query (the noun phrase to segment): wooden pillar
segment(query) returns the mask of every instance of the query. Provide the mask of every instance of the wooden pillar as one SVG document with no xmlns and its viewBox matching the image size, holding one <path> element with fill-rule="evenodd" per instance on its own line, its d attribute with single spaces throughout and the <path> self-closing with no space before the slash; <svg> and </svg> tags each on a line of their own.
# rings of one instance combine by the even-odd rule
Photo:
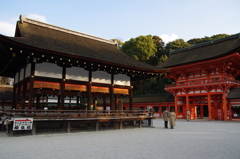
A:
<svg viewBox="0 0 240 159">
<path fill-rule="evenodd" d="M 61 110 L 61 95 L 58 95 L 58 110 Z M 60 92 L 62 91 L 58 91 Z M 61 94 L 62 93 L 60 93 L 60 94 Z"/>
<path fill-rule="evenodd" d="M 110 86 L 110 108 L 111 110 L 115 110 L 115 109 L 114 102 L 115 104 L 114 99 L 114 92 L 113 88 L 114 90 L 113 86 Z"/>
<path fill-rule="evenodd" d="M 140 118 L 139 123 L 139 128 L 142 128 L 142 120 Z"/>
<path fill-rule="evenodd" d="M 190 95 L 186 94 L 186 109 L 185 113 L 189 110 L 190 112 L 189 101 L 189 96 Z"/>
<path fill-rule="evenodd" d="M 203 105 L 200 105 L 200 118 L 203 118 Z"/>
<path fill-rule="evenodd" d="M 106 96 L 107 95 L 103 94 L 103 110 L 106 110 Z"/>
<path fill-rule="evenodd" d="M 176 110 L 177 110 L 178 102 L 178 98 L 176 94 L 175 96 L 175 109 L 176 118 L 178 118 L 178 112 Z M 169 111 L 171 111 L 170 108 Z"/>
<path fill-rule="evenodd" d="M 71 103 L 72 97 L 70 94 L 69 101 L 69 107 L 71 107 Z"/>
<path fill-rule="evenodd" d="M 114 96 L 114 75 L 112 72 L 111 76 L 111 80 L 110 93 L 110 109 L 113 113 L 113 110 L 115 110 L 115 106 L 114 103 L 115 105 Z"/>
<path fill-rule="evenodd" d="M 40 95 L 40 90 L 37 90 L 37 94 L 36 103 L 36 109 L 39 109 L 40 107 L 40 99 L 41 93 Z"/>
<path fill-rule="evenodd" d="M 91 103 L 92 105 L 91 98 L 92 98 L 91 91 L 91 81 L 87 86 L 88 99 L 87 104 L 87 110 L 90 110 L 91 108 Z"/>
<path fill-rule="evenodd" d="M 26 89 L 27 91 L 26 86 L 27 88 L 26 83 L 23 83 L 22 86 L 23 90 L 22 91 L 22 109 L 25 109 L 26 105 L 25 106 L 26 96 Z"/>
<path fill-rule="evenodd" d="M 2 100 L 2 108 L 4 112 L 5 106 L 5 100 Z"/>
<path fill-rule="evenodd" d="M 20 103 L 21 89 L 21 85 L 18 85 L 17 88 L 18 92 L 17 90 L 17 103 L 15 104 L 17 104 L 16 108 L 19 109 L 21 109 Z"/>
<path fill-rule="evenodd" d="M 92 98 L 93 98 L 92 102 L 93 100 L 93 110 L 96 110 L 96 98 L 94 94 Z"/>
<path fill-rule="evenodd" d="M 34 87 L 33 89 L 34 85 L 34 77 L 33 75 L 30 79 L 29 86 L 29 92 L 28 101 L 29 99 L 28 109 L 32 109 L 34 103 L 33 102 L 33 98 L 34 100 L 33 95 L 33 91 Z"/>
<path fill-rule="evenodd" d="M 228 101 L 228 106 L 229 116 L 229 120 L 232 120 L 232 111 L 230 103 L 230 101 Z"/>
<path fill-rule="evenodd" d="M 35 69 L 35 63 L 33 62 L 32 61 L 31 66 L 30 78 L 29 85 L 29 89 L 28 87 L 29 91 L 29 94 L 28 98 L 29 104 L 28 105 L 28 109 L 32 109 L 34 103 L 33 102 L 33 98 L 34 100 L 33 96 L 34 82 L 34 77 L 35 73 L 34 75 Z"/>
<path fill-rule="evenodd" d="M 129 88 L 128 92 L 129 90 L 129 110 L 133 110 L 133 93 L 132 88 L 133 87 Z"/>
<path fill-rule="evenodd" d="M 78 95 L 77 97 L 76 101 L 77 99 L 76 104 L 76 109 L 79 110 L 80 108 L 80 104 L 79 103 L 80 97 Z"/>
<path fill-rule="evenodd" d="M 119 110 L 118 105 L 118 95 L 116 93 L 115 98 L 115 110 Z"/>
<path fill-rule="evenodd" d="M 209 90 L 208 92 L 208 110 L 209 120 L 212 120 L 212 113 L 211 100 L 211 95 Z"/>
<path fill-rule="evenodd" d="M 36 122 L 33 122 L 32 129 L 32 135 L 36 135 L 36 129 L 37 125 L 36 127 Z"/>
<path fill-rule="evenodd" d="M 218 96 L 216 96 L 214 100 L 214 108 L 211 110 L 214 111 L 214 118 L 215 120 L 218 119 L 218 109 L 219 105 L 218 100 Z M 220 94 L 219 96 L 221 96 Z M 212 112 L 212 114 L 213 114 L 213 113 Z"/>
<path fill-rule="evenodd" d="M 226 96 L 227 93 L 223 92 L 222 97 L 222 102 L 223 100 L 222 106 L 223 120 L 227 120 L 227 112 L 228 114 L 227 109 Z"/>
<path fill-rule="evenodd" d="M 67 133 L 70 133 L 71 131 L 71 125 L 70 121 L 67 121 Z"/>
<path fill-rule="evenodd" d="M 63 79 L 61 83 L 61 89 L 60 102 L 59 110 L 63 110 L 64 106 L 65 98 L 65 79 Z"/>
<path fill-rule="evenodd" d="M 13 129 L 13 123 L 12 121 L 10 125 L 9 123 L 7 130 L 8 132 L 8 136 L 11 136 L 11 138 L 14 134 Z"/>
<path fill-rule="evenodd" d="M 17 87 L 16 89 L 15 84 L 13 88 L 13 93 L 12 104 L 14 105 L 11 107 L 16 109 L 17 108 L 16 105 L 16 99 Z"/>
<path fill-rule="evenodd" d="M 59 109 L 62 110 L 64 108 L 65 96 L 65 82 L 66 78 L 65 80 L 66 76 L 66 67 L 63 67 L 62 74 L 61 90 L 61 98 L 60 99 L 61 101 Z"/>
<path fill-rule="evenodd" d="M 119 129 L 123 130 L 122 129 L 122 119 L 120 119 L 119 125 Z"/>
<path fill-rule="evenodd" d="M 100 130 L 99 129 L 99 121 L 96 121 L 95 130 L 96 131 Z"/>
<path fill-rule="evenodd" d="M 195 119 L 196 112 L 195 114 L 196 110 L 195 112 L 196 102 L 196 97 L 193 97 L 194 101 L 193 99 L 193 106 L 190 107 L 190 111 L 191 115 L 190 114 L 190 119 Z"/>
<path fill-rule="evenodd" d="M 92 72 L 93 71 L 89 70 L 89 82 L 87 86 L 87 94 L 88 98 L 87 105 L 87 110 L 90 110 L 91 109 L 92 99 L 92 88 L 91 90 L 92 84 Z M 89 113 L 88 111 L 87 113 Z"/>
</svg>

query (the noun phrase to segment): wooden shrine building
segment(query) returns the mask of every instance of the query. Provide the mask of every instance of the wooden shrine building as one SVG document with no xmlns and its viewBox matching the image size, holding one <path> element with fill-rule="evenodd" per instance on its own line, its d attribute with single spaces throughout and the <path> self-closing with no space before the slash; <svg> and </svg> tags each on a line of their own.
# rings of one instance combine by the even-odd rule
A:
<svg viewBox="0 0 240 159">
<path fill-rule="evenodd" d="M 70 30 L 26 18 L 25 16 L 21 15 L 19 20 L 16 25 L 15 37 L 11 37 L 5 36 L 0 34 L 0 76 L 9 77 L 14 78 L 13 91 L 13 110 L 9 113 L 14 116 L 30 117 L 34 117 L 34 123 L 38 122 L 42 123 L 46 120 L 50 120 L 45 126 L 50 126 L 50 121 L 54 121 L 59 123 L 51 126 L 58 125 L 66 125 L 69 132 L 71 128 L 71 124 L 79 128 L 79 122 L 85 122 L 85 125 L 94 124 L 97 131 L 100 122 L 117 122 L 121 129 L 124 120 L 132 121 L 136 120 L 153 119 L 145 114 L 130 114 L 114 110 L 122 110 L 122 106 L 119 102 L 118 97 L 123 95 L 128 96 L 129 104 L 129 110 L 132 110 L 132 81 L 149 78 L 162 75 L 164 70 L 160 70 L 155 67 L 136 60 L 121 52 L 116 43 L 112 41 L 93 36 Z M 91 114 L 95 108 L 97 98 L 103 99 L 103 109 L 104 113 L 100 114 L 96 113 Z M 48 110 L 48 103 L 54 103 L 54 110 L 51 114 L 43 113 L 42 110 Z M 74 104 L 75 112 L 71 112 L 63 117 L 63 111 L 67 106 L 70 110 Z M 106 113 L 106 98 L 110 99 L 110 109 Z M 41 125 L 33 126 L 32 134 L 41 129 Z M 84 99 L 86 102 L 86 108 L 81 107 Z"/>
<path fill-rule="evenodd" d="M 240 34 L 236 34 L 231 36 L 182 49 L 171 52 L 168 60 L 157 67 L 162 68 L 166 68 L 170 69 L 166 77 L 174 79 L 175 83 L 172 85 L 168 85 L 164 88 L 175 96 L 175 110 L 178 116 L 182 115 L 185 119 L 187 110 L 191 110 L 191 118 L 194 119 L 200 117 L 207 117 L 210 119 L 231 120 L 234 114 L 232 107 L 236 106 L 236 102 L 239 103 L 239 99 L 227 99 L 228 94 L 236 88 L 240 87 L 240 82 L 235 77 L 239 75 L 240 69 Z"/>
<path fill-rule="evenodd" d="M 16 27 L 15 37 L 8 37 L 0 34 L 0 76 L 10 77 L 14 78 L 14 85 L 13 108 L 20 109 L 41 109 L 45 106 L 43 104 L 48 98 L 55 99 L 58 110 L 63 109 L 65 103 L 70 103 L 74 100 L 78 109 L 80 106 L 80 98 L 87 97 L 87 109 L 89 110 L 91 105 L 94 105 L 94 101 L 97 97 L 101 97 L 104 101 L 108 96 L 110 99 L 111 110 L 117 110 L 118 95 L 129 95 L 130 109 L 132 104 L 132 81 L 161 75 L 161 71 L 152 66 L 139 61 L 135 60 L 119 50 L 116 43 L 112 41 L 73 31 L 37 21 L 25 17 L 21 15 Z"/>
</svg>

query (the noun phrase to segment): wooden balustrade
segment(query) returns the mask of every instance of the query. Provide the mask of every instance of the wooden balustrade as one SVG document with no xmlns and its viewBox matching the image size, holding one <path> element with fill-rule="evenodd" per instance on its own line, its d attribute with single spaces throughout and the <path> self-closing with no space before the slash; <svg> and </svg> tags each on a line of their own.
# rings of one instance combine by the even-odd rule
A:
<svg viewBox="0 0 240 159">
<path fill-rule="evenodd" d="M 207 80 L 191 81 L 178 83 L 175 85 L 166 85 L 165 87 L 166 89 L 170 88 L 174 88 L 181 87 L 181 88 L 186 87 L 196 87 L 209 85 L 213 86 L 211 85 L 227 84 L 231 85 L 232 84 L 236 85 L 240 85 L 240 81 L 233 79 L 220 78 L 216 79 L 212 79 L 208 81 Z"/>
<path fill-rule="evenodd" d="M 138 110 L 48 110 L 30 109 L 6 109 L 8 110 L 4 110 L 4 113 L 9 116 L 15 117 L 20 116 L 28 117 L 45 118 L 64 118 L 62 117 L 71 118 L 84 118 L 103 117 L 107 117 L 105 118 L 114 117 L 128 117 L 132 116 L 136 117 L 145 116 L 149 116 L 148 113 L 148 111 Z"/>
</svg>

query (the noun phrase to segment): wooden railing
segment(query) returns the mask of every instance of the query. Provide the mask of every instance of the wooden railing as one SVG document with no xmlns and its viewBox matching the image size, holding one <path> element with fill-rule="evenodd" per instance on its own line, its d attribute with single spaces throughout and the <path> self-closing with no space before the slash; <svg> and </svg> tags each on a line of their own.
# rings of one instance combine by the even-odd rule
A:
<svg viewBox="0 0 240 159">
<path fill-rule="evenodd" d="M 137 117 L 144 116 L 149 116 L 149 115 L 148 111 L 144 110 L 50 110 L 22 109 L 5 109 L 7 110 L 2 110 L 2 114 L 13 117 L 21 116 L 28 117 L 37 117 L 35 118 L 46 117 L 52 118 L 54 117 L 59 118 L 63 117 L 74 118 L 78 118 L 101 117 L 124 117 L 133 116 Z"/>
<path fill-rule="evenodd" d="M 240 87 L 240 81 L 234 79 L 218 78 L 214 78 L 216 79 L 206 80 L 190 81 L 186 82 L 178 83 L 175 85 L 166 85 L 165 88 L 167 89 L 172 88 L 176 88 L 180 87 L 178 88 L 189 87 L 200 87 L 210 85 L 212 86 L 213 85 L 225 84 L 232 85 L 239 85 Z"/>
</svg>

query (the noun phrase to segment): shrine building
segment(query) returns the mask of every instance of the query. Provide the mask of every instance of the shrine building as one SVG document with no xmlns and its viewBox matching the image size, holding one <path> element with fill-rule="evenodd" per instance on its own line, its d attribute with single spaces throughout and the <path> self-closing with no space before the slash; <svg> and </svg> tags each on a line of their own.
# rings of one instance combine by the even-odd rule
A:
<svg viewBox="0 0 240 159">
<path fill-rule="evenodd" d="M 177 50 L 171 52 L 168 60 L 157 66 L 162 69 L 165 68 L 169 69 L 166 76 L 167 77 L 175 80 L 174 84 L 165 86 L 165 90 L 173 94 L 175 103 L 174 108 L 178 118 L 186 118 L 187 109 L 191 111 L 191 118 L 193 119 L 206 117 L 210 120 L 216 119 L 219 120 L 230 120 L 235 117 L 239 118 L 239 114 L 236 113 L 240 106 L 240 98 L 235 96 L 239 93 L 240 81 L 236 80 L 236 78 L 239 74 L 240 70 L 240 34 L 236 34 L 227 37 Z"/>
<path fill-rule="evenodd" d="M 120 51 L 115 42 L 74 31 L 62 28 L 27 18 L 21 15 L 19 20 L 16 26 L 15 37 L 11 37 L 0 35 L 0 76 L 2 76 L 14 78 L 13 103 L 13 108 L 18 109 L 42 109 L 47 106 L 51 101 L 55 101 L 57 110 L 62 110 L 66 104 L 70 106 L 74 104 L 78 110 L 81 102 L 80 99 L 87 98 L 87 109 L 90 110 L 91 104 L 94 108 L 96 98 L 101 98 L 104 102 L 108 97 L 110 100 L 110 110 L 118 110 L 118 96 L 123 95 L 129 97 L 129 109 L 132 109 L 132 86 L 131 82 L 135 80 L 145 79 L 162 75 L 163 71 L 155 67 L 136 60 L 132 58 Z M 103 108 L 106 110 L 106 103 Z"/>
</svg>

